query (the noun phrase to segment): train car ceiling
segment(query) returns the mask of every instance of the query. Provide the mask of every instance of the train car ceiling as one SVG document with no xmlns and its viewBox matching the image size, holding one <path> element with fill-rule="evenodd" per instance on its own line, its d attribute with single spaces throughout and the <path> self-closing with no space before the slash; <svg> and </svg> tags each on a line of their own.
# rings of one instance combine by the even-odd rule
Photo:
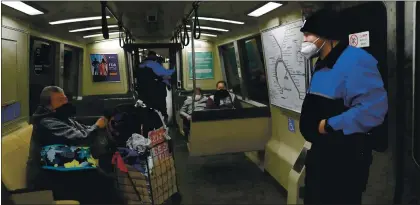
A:
<svg viewBox="0 0 420 205">
<path fill-rule="evenodd" d="M 40 11 L 33 7 L 27 4 L 20 1 L 2 1 L 2 4 L 6 5 L 12 8 L 27 14 L 32 16 L 36 15 L 45 14 L 41 11 Z"/>
<path fill-rule="evenodd" d="M 64 38 L 86 43 L 90 43 L 104 39 L 101 35 L 101 2 L 61 2 L 35 1 L 33 2 L 18 3 L 12 4 L 3 2 L 3 11 L 6 14 L 24 21 L 51 34 L 64 37 Z M 171 38 L 174 29 L 173 25 L 179 24 L 184 17 L 185 13 L 191 9 L 191 2 L 131 2 L 118 1 L 114 2 L 106 2 L 107 6 L 115 13 L 106 12 L 107 23 L 110 35 L 110 38 L 115 38 L 118 31 L 118 20 L 124 23 L 124 27 L 129 29 L 135 39 L 140 39 L 144 41 L 162 42 L 167 41 Z M 270 2 L 263 5 L 259 2 L 201 2 L 198 18 L 204 32 L 201 39 L 206 40 L 221 36 L 231 31 L 236 31 L 242 28 L 243 25 L 257 25 L 258 21 L 256 17 L 263 15 L 282 5 L 286 5 L 286 3 L 278 3 Z M 31 9 L 22 9 L 14 6 L 18 4 Z M 217 7 L 217 12 L 213 9 Z"/>
</svg>

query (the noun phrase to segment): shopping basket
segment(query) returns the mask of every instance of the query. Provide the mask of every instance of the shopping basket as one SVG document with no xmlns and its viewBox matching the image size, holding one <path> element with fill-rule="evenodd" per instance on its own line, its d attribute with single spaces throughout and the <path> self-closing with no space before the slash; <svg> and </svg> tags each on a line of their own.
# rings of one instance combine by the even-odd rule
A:
<svg viewBox="0 0 420 205">
<path fill-rule="evenodd" d="M 167 128 L 164 122 L 162 120 L 162 126 L 157 129 L 149 130 L 146 137 L 150 140 L 150 144 L 143 153 L 139 153 L 126 147 L 118 147 L 113 157 L 113 161 L 116 178 L 116 187 L 125 200 L 126 204 L 147 204 L 156 205 L 163 204 L 169 200 L 174 194 L 178 194 L 178 189 L 175 170 L 174 158 L 172 149 L 170 149 L 172 142 L 168 136 Z M 155 126 L 147 126 L 150 127 L 157 127 Z M 142 134 L 144 134 L 143 129 L 142 130 Z"/>
</svg>

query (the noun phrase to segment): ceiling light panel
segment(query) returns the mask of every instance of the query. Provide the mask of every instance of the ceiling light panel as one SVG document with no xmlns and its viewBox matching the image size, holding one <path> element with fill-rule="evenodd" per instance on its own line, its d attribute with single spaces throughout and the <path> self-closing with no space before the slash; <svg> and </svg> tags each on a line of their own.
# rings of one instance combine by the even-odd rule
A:
<svg viewBox="0 0 420 205">
<path fill-rule="evenodd" d="M 77 18 L 62 20 L 51 22 L 48 23 L 52 25 L 63 24 L 77 22 L 87 21 L 98 20 L 99 20 L 103 18 L 100 16 L 94 16 L 96 17 L 91 17 Z M 107 19 L 111 17 L 110 16 L 106 16 Z"/>
<path fill-rule="evenodd" d="M 229 20 L 216 18 L 204 17 L 198 17 L 199 20 L 203 20 L 212 21 L 221 22 L 235 24 L 245 24 L 244 22 Z"/>
<path fill-rule="evenodd" d="M 217 37 L 217 35 L 213 34 L 201 33 L 202 36 L 215 37 Z M 191 37 L 191 33 L 189 32 L 188 33 Z"/>
<path fill-rule="evenodd" d="M 96 34 L 85 36 L 82 37 L 84 38 L 89 38 L 103 36 L 103 35 L 101 32 L 100 34 Z M 117 35 L 120 33 L 118 32 L 113 32 L 109 33 L 109 35 Z"/>
<path fill-rule="evenodd" d="M 98 26 L 94 27 L 91 27 L 79 29 L 72 30 L 68 31 L 72 33 L 75 32 L 79 32 L 93 30 L 97 30 L 102 29 L 102 26 Z M 109 25 L 108 28 L 116 28 L 119 26 L 117 25 Z"/>
<path fill-rule="evenodd" d="M 281 6 L 282 6 L 282 4 L 273 2 L 268 2 L 268 3 L 259 8 L 248 14 L 248 16 L 257 17 L 261 16 Z"/>
<path fill-rule="evenodd" d="M 44 13 L 24 3 L 20 1 L 2 1 L 2 5 L 3 4 L 17 10 L 27 14 L 30 15 L 37 15 L 44 14 Z"/>
<path fill-rule="evenodd" d="M 228 32 L 229 30 L 218 28 L 204 26 L 200 26 L 201 29 L 211 30 L 224 32 Z M 189 28 L 192 26 L 188 25 L 187 24 L 187 28 Z"/>
</svg>

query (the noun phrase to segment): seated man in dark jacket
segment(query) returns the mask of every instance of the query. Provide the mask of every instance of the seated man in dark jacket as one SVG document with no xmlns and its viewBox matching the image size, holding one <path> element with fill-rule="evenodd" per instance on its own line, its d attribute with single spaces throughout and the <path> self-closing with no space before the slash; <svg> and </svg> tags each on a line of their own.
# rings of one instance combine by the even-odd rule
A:
<svg viewBox="0 0 420 205">
<path fill-rule="evenodd" d="M 89 145 L 95 135 L 95 131 L 105 127 L 107 121 L 103 117 L 97 120 L 95 124 L 91 126 L 85 126 L 70 118 L 75 115 L 75 108 L 69 103 L 66 96 L 61 88 L 54 86 L 47 86 L 42 90 L 40 98 L 40 105 L 33 115 L 31 120 L 34 127 L 31 139 L 29 157 L 27 165 L 27 177 L 29 187 L 49 189 L 53 191 L 55 200 L 78 200 L 81 204 L 104 203 L 115 203 L 112 199 L 106 196 L 116 196 L 112 191 L 113 183 L 102 176 L 95 170 L 98 165 L 98 160 L 93 158 L 91 152 Z"/>
<path fill-rule="evenodd" d="M 230 109 L 234 108 L 238 109 L 242 108 L 241 104 L 237 97 L 234 93 L 228 91 L 226 87 L 226 82 L 224 81 L 221 81 L 217 82 L 216 87 L 217 91 L 214 95 L 210 96 L 207 102 L 207 108 L 212 109 L 226 109 L 226 108 Z"/>
</svg>

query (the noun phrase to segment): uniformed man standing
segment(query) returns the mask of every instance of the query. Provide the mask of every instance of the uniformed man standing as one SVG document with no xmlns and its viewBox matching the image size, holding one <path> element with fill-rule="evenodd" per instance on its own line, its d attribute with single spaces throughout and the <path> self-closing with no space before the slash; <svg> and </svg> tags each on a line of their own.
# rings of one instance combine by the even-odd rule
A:
<svg viewBox="0 0 420 205">
<path fill-rule="evenodd" d="M 156 109 L 160 111 L 165 118 L 166 122 L 168 119 L 168 115 L 167 111 L 166 100 L 167 92 L 166 87 L 171 85 L 170 83 L 171 75 L 173 75 L 175 70 L 173 69 L 165 69 L 161 64 L 157 62 L 158 58 L 154 51 L 149 51 L 148 56 L 139 66 L 137 70 L 135 75 L 137 80 L 137 90 L 140 99 L 144 101 L 148 106 Z"/>
<path fill-rule="evenodd" d="M 300 31 L 304 33 L 304 41 L 300 52 L 308 59 L 315 56 L 319 57 L 312 71 L 311 82 L 302 106 L 300 121 L 300 130 L 305 139 L 313 144 L 308 152 L 305 164 L 306 170 L 304 204 L 360 204 L 363 193 L 366 187 L 370 165 L 372 161 L 372 147 L 369 139 L 371 130 L 382 124 L 388 109 L 387 94 L 380 74 L 377 67 L 377 60 L 365 50 L 347 45 L 346 34 L 340 27 L 340 17 L 337 12 L 326 10 L 321 10 L 308 17 Z"/>
</svg>

